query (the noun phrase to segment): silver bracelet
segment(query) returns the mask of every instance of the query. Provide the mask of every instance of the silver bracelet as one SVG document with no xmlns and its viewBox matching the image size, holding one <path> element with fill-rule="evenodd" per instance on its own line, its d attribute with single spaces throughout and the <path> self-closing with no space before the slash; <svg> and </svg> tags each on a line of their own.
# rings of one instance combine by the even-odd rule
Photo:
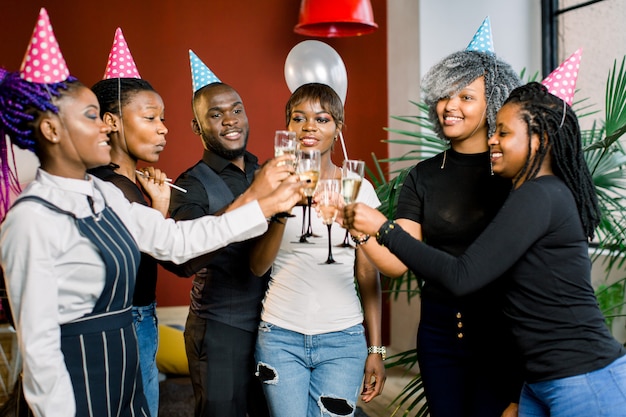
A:
<svg viewBox="0 0 626 417">
<path fill-rule="evenodd" d="M 382 357 L 383 362 L 386 358 L 386 347 L 384 346 L 369 346 L 368 349 L 368 354 L 380 354 Z"/>
</svg>

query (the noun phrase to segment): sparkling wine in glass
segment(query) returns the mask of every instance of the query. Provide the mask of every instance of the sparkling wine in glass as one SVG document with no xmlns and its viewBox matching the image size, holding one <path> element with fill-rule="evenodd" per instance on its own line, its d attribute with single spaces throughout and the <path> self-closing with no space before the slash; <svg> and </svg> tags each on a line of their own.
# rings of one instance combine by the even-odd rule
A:
<svg viewBox="0 0 626 417">
<path fill-rule="evenodd" d="M 344 160 L 342 167 L 342 193 L 345 204 L 350 204 L 355 202 L 359 192 L 364 175 L 364 161 L 358 160 Z M 343 243 L 339 246 L 344 247 L 351 247 L 349 240 L 349 233 L 347 229 L 346 232 Z"/>
<path fill-rule="evenodd" d="M 307 216 L 303 216 L 303 228 L 304 232 L 301 236 L 299 242 L 302 243 L 309 243 L 306 237 L 311 237 L 318 236 L 313 233 L 311 223 L 311 209 L 312 199 L 319 179 L 321 163 L 321 155 L 319 150 L 309 149 L 302 149 L 297 151 L 297 161 L 296 172 L 299 176 L 301 181 L 306 182 L 304 189 L 304 193 L 307 199 L 308 225 L 305 231 L 304 223 Z"/>
<path fill-rule="evenodd" d="M 296 138 L 296 133 L 294 132 L 283 130 L 278 130 L 275 132 L 274 147 L 274 157 L 285 155 L 294 155 L 293 163 L 295 169 L 296 163 L 296 152 L 298 148 L 298 142 Z"/>
<path fill-rule="evenodd" d="M 331 229 L 338 212 L 341 198 L 341 184 L 339 180 L 333 179 L 320 180 L 317 187 L 317 203 L 319 208 L 319 212 L 322 218 L 324 224 L 326 224 L 328 232 L 328 254 L 327 259 L 323 264 L 329 264 L 338 263 L 333 259 L 331 239 Z"/>
<path fill-rule="evenodd" d="M 274 145 L 274 157 L 285 155 L 294 155 L 293 163 L 294 169 L 296 165 L 296 152 L 298 148 L 298 143 L 296 137 L 296 133 L 291 131 L 283 130 L 278 130 L 275 132 Z M 296 217 L 293 215 L 285 212 L 281 212 L 275 215 L 282 218 L 287 217 Z"/>
</svg>

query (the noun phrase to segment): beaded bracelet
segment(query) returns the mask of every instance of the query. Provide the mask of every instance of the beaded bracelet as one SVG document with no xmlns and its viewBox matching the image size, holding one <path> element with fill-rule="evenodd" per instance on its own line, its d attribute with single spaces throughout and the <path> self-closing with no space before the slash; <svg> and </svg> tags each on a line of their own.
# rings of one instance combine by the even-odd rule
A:
<svg viewBox="0 0 626 417">
<path fill-rule="evenodd" d="M 376 234 L 376 240 L 379 245 L 384 246 L 383 241 L 382 243 L 383 237 L 384 237 L 392 230 L 395 228 L 396 222 L 393 220 L 387 220 L 379 229 L 377 233 Z"/>
<path fill-rule="evenodd" d="M 370 236 L 371 235 L 366 234 L 365 235 L 361 235 L 358 237 L 357 237 L 350 235 L 350 236 L 352 240 L 357 246 L 361 245 L 365 243 L 369 240 Z"/>
</svg>

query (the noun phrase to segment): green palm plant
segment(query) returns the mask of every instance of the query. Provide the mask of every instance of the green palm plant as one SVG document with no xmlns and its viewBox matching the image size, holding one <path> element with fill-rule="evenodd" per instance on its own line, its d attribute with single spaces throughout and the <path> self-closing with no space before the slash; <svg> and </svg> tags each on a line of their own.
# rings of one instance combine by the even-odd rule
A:
<svg viewBox="0 0 626 417">
<path fill-rule="evenodd" d="M 625 261 L 626 243 L 626 217 L 622 209 L 626 200 L 626 153 L 618 140 L 626 133 L 626 55 L 618 68 L 617 59 L 609 73 L 606 86 L 606 113 L 604 122 L 594 121 L 592 128 L 582 132 L 583 148 L 587 164 L 592 174 L 603 216 L 597 231 L 597 238 L 593 244 L 592 259 L 598 259 L 600 255 L 606 255 L 606 274 L 616 267 L 621 267 Z M 392 133 L 402 135 L 403 139 L 390 139 L 383 142 L 414 147 L 399 158 L 378 159 L 372 154 L 377 173 L 369 172 L 382 203 L 380 210 L 390 218 L 394 217 L 400 189 L 411 167 L 389 172 L 393 179 L 386 180 L 380 163 L 417 162 L 435 155 L 447 148 L 447 144 L 433 133 L 427 107 L 424 103 L 410 101 L 418 110 L 418 116 L 392 116 L 393 119 L 409 124 L 406 129 L 384 129 Z M 428 406 L 425 399 L 421 378 L 418 373 L 404 388 L 388 407 L 392 410 L 391 416 L 412 414 L 419 417 L 428 415 Z M 623 312 L 626 276 L 612 284 L 599 287 L 596 294 L 608 325 L 617 316 L 626 316 Z M 396 299 L 404 293 L 409 301 L 420 292 L 420 280 L 410 271 L 398 279 L 385 279 L 386 290 Z M 391 356 L 387 362 L 386 367 L 402 367 L 408 370 L 417 364 L 417 353 L 414 348 Z M 595 114 L 585 100 L 579 100 L 574 105 L 578 117 L 587 117 Z M 536 73 L 529 81 L 538 78 Z"/>
</svg>

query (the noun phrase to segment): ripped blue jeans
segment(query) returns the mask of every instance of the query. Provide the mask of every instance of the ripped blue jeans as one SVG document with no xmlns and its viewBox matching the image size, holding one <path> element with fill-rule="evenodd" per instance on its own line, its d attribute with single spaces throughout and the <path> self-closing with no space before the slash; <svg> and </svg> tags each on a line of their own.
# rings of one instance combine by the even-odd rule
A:
<svg viewBox="0 0 626 417">
<path fill-rule="evenodd" d="M 353 416 L 356 408 L 356 402 L 362 386 L 367 349 L 363 326 L 359 324 L 340 331 L 316 335 L 307 335 L 284 329 L 267 322 L 260 322 L 255 355 L 257 366 L 257 375 L 262 382 L 271 415 L 275 417 L 322 417 Z"/>
</svg>

